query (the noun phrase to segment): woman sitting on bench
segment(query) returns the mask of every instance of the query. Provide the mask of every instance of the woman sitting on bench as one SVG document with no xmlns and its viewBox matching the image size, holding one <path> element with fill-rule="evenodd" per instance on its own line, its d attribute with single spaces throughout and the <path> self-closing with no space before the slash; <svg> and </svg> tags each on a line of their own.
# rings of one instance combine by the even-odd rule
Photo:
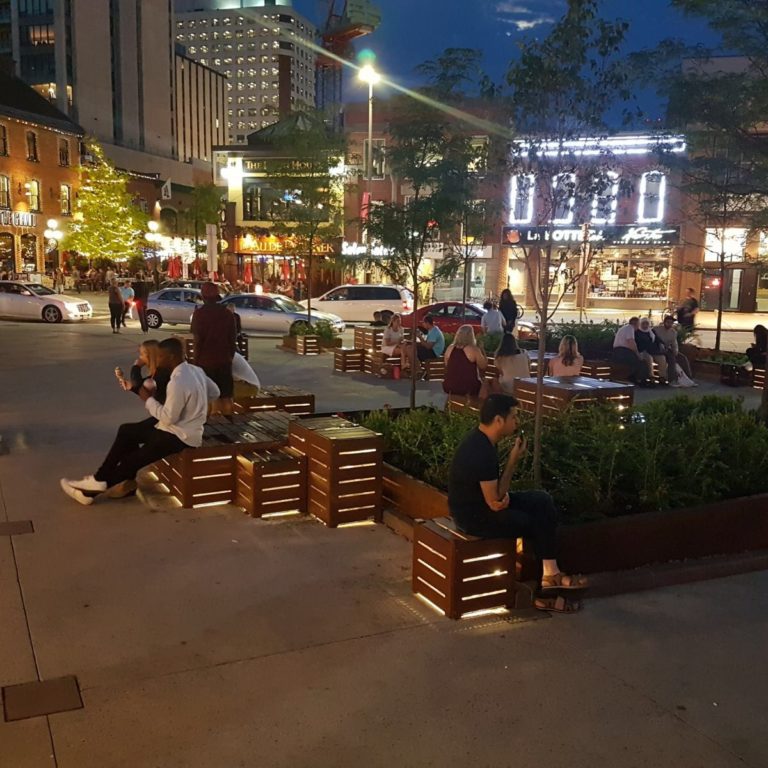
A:
<svg viewBox="0 0 768 768">
<path fill-rule="evenodd" d="M 481 377 L 487 365 L 487 359 L 482 351 L 477 345 L 473 328 L 469 325 L 461 325 L 458 330 L 453 342 L 447 349 L 445 353 L 445 377 L 443 383 L 443 389 L 447 394 L 476 396 L 479 394 L 482 382 Z"/>
</svg>

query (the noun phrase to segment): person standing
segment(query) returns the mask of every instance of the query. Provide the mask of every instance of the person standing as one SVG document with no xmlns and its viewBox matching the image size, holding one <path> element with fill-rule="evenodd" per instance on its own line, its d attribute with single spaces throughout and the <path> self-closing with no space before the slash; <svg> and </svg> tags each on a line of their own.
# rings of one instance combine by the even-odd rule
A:
<svg viewBox="0 0 768 768">
<path fill-rule="evenodd" d="M 122 296 L 116 280 L 113 277 L 108 287 L 108 305 L 110 313 L 110 322 L 113 334 L 118 333 L 122 320 L 124 305 Z"/>
<path fill-rule="evenodd" d="M 146 317 L 147 303 L 150 291 L 150 283 L 145 280 L 143 272 L 138 272 L 133 286 L 134 294 L 134 304 L 141 327 L 143 333 L 148 333 L 148 327 Z"/>
<path fill-rule="evenodd" d="M 234 386 L 232 374 L 232 365 L 236 347 L 237 326 L 234 314 L 221 304 L 218 290 L 213 282 L 205 282 L 201 288 L 203 305 L 197 308 L 192 315 L 191 328 L 195 344 L 195 362 L 217 386 L 220 392 L 219 400 L 212 405 L 212 412 L 232 414 Z"/>
<path fill-rule="evenodd" d="M 504 327 L 507 332 L 513 332 L 518 316 L 518 306 L 510 290 L 507 288 L 501 292 L 499 303 L 499 310 L 504 318 Z"/>
<path fill-rule="evenodd" d="M 81 279 L 80 272 L 77 267 L 73 267 L 71 273 L 74 287 L 79 295 L 81 292 Z"/>
<path fill-rule="evenodd" d="M 486 301 L 483 305 L 485 312 L 481 320 L 481 326 L 484 333 L 491 334 L 503 334 L 506 323 L 506 319 L 499 309 L 495 307 L 491 301 Z"/>
<path fill-rule="evenodd" d="M 677 318 L 680 325 L 687 329 L 692 330 L 694 326 L 696 316 L 699 310 L 699 304 L 696 298 L 693 288 L 686 289 L 686 298 L 677 310 Z"/>
<path fill-rule="evenodd" d="M 123 301 L 123 312 L 121 320 L 122 327 L 126 327 L 126 317 L 130 314 L 131 304 L 134 297 L 134 291 L 131 285 L 130 279 L 125 279 L 120 287 L 120 291 Z"/>
<path fill-rule="evenodd" d="M 517 399 L 511 395 L 491 394 L 480 408 L 480 424 L 465 437 L 454 455 L 449 477 L 448 504 L 450 513 L 460 531 L 483 538 L 524 538 L 532 542 L 536 556 L 542 563 L 543 573 L 540 598 L 535 601 L 536 608 L 569 613 L 577 611 L 582 605 L 563 598 L 560 591 L 584 589 L 588 584 L 584 577 L 567 575 L 560 570 L 556 557 L 556 531 L 558 515 L 553 499 L 546 491 L 538 490 L 510 493 L 512 476 L 527 450 L 525 437 L 517 435 L 500 478 L 497 450 L 500 441 L 518 432 Z"/>
<path fill-rule="evenodd" d="M 190 447 L 199 447 L 202 443 L 204 426 L 206 421 L 209 401 L 218 397 L 219 391 L 215 384 L 207 378 L 202 370 L 185 362 L 183 345 L 179 339 L 171 338 L 161 342 L 158 351 L 158 366 L 170 372 L 164 404 L 157 400 L 152 386 L 141 386 L 137 393 L 145 404 L 150 417 L 140 422 L 121 425 L 114 442 L 103 462 L 96 472 L 79 480 L 60 479 L 60 486 L 66 494 L 83 505 L 91 505 L 97 495 L 109 491 L 112 497 L 121 497 L 135 491 L 135 478 L 140 469 L 161 459 Z"/>
</svg>

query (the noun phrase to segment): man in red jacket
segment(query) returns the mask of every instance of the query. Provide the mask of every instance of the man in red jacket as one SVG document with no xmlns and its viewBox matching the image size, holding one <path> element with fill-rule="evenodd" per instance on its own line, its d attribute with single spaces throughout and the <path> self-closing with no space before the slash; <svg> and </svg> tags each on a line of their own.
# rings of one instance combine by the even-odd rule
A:
<svg viewBox="0 0 768 768">
<path fill-rule="evenodd" d="M 204 305 L 195 310 L 192 317 L 191 328 L 195 344 L 195 364 L 203 369 L 207 376 L 216 383 L 220 391 L 220 398 L 212 404 L 211 413 L 231 414 L 233 410 L 233 396 L 234 386 L 232 374 L 232 363 L 236 348 L 236 321 L 234 315 L 219 303 L 219 293 L 213 282 L 207 282 L 202 285 L 201 292 Z"/>
</svg>

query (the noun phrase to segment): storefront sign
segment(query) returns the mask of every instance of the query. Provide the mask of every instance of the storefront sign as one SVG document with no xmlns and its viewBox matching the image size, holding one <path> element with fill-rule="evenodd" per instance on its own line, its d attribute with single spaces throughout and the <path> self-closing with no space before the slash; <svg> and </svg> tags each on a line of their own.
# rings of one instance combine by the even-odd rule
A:
<svg viewBox="0 0 768 768">
<path fill-rule="evenodd" d="M 680 241 L 680 227 L 645 225 L 622 225 L 620 226 L 597 226 L 589 228 L 588 239 L 591 244 L 610 246 L 671 246 L 678 245 Z M 558 227 L 551 231 L 546 227 L 505 227 L 503 231 L 503 244 L 521 247 L 551 241 L 558 244 L 578 245 L 584 242 L 585 234 L 583 227 Z"/>
<path fill-rule="evenodd" d="M 0 210 L 0 226 L 33 227 L 37 227 L 37 217 L 36 213 L 10 211 L 6 210 Z"/>
<path fill-rule="evenodd" d="M 239 247 L 238 252 L 250 254 L 269 255 L 277 255 L 282 254 L 293 255 L 298 246 L 296 240 L 291 237 L 279 237 L 275 236 L 257 237 L 249 234 L 239 238 Z M 317 255 L 331 255 L 335 252 L 334 243 L 316 240 L 313 244 L 313 253 Z"/>
<path fill-rule="evenodd" d="M 343 241 L 341 249 L 342 256 L 352 258 L 368 256 L 368 246 L 354 242 Z M 378 258 L 386 257 L 391 254 L 391 250 L 379 245 L 375 245 L 370 248 L 371 256 Z"/>
<path fill-rule="evenodd" d="M 255 175 L 263 175 L 271 172 L 296 173 L 303 174 L 316 172 L 315 164 L 311 162 L 291 159 L 267 158 L 259 159 L 243 159 L 242 164 L 242 169 L 244 174 Z"/>
</svg>

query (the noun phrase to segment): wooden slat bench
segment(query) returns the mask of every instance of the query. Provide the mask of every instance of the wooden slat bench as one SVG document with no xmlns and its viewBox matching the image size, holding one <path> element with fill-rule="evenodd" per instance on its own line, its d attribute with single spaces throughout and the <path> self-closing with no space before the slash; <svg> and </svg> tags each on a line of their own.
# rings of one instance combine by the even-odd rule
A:
<svg viewBox="0 0 768 768">
<path fill-rule="evenodd" d="M 530 607 L 530 594 L 527 598 L 524 590 L 520 590 L 521 600 L 525 605 L 517 603 L 517 584 L 520 573 L 518 551 L 522 551 L 522 539 L 482 539 L 459 532 L 450 518 L 443 517 L 418 523 L 414 526 L 412 584 L 414 594 L 419 595 L 435 608 L 451 619 L 457 619 L 481 612 L 517 607 Z"/>
<path fill-rule="evenodd" d="M 423 365 L 425 370 L 425 380 L 430 381 L 443 381 L 445 377 L 445 372 L 446 366 L 444 357 L 440 357 L 426 360 Z"/>
<path fill-rule="evenodd" d="M 364 363 L 364 371 L 369 374 L 382 378 L 389 378 L 393 376 L 394 368 L 400 366 L 402 359 L 398 356 L 391 356 L 379 351 L 374 352 L 366 351 Z"/>
<path fill-rule="evenodd" d="M 237 351 L 247 360 L 249 356 L 248 336 L 241 335 L 237 338 L 236 345 Z M 185 345 L 185 354 L 188 361 L 193 363 L 194 359 L 194 338 L 190 336 L 186 337 L 182 337 Z"/>
<path fill-rule="evenodd" d="M 753 388 L 759 390 L 763 390 L 765 385 L 765 381 L 766 371 L 764 368 L 754 368 L 753 373 Z"/>
<path fill-rule="evenodd" d="M 480 398 L 467 395 L 449 395 L 446 403 L 447 411 L 455 413 L 467 413 L 478 416 L 480 411 L 481 403 Z"/>
<path fill-rule="evenodd" d="M 311 393 L 296 389 L 279 385 L 267 386 L 260 390 L 258 395 L 244 396 L 236 396 L 234 400 L 234 409 L 236 414 L 251 414 L 268 411 L 283 411 L 295 415 L 303 415 L 315 413 L 315 396 Z"/>
<path fill-rule="evenodd" d="M 251 416 L 212 416 L 206 424 L 202 447 L 188 448 L 155 463 L 154 469 L 160 480 L 184 508 L 190 508 L 218 504 L 231 503 L 235 497 L 236 456 L 247 451 L 281 449 L 287 442 L 289 415 L 279 412 Z"/>
<path fill-rule="evenodd" d="M 614 382 L 578 376 L 580 377 L 545 377 L 543 383 L 543 413 L 557 413 L 570 406 L 577 407 L 585 407 L 599 403 L 611 404 L 619 408 L 627 408 L 633 404 L 635 387 Z M 515 379 L 514 392 L 523 410 L 534 412 L 537 382 L 534 377 Z"/>
<path fill-rule="evenodd" d="M 382 327 L 355 327 L 353 336 L 355 348 L 364 350 L 368 352 L 377 352 L 381 350 L 384 328 Z"/>
<path fill-rule="evenodd" d="M 372 517 L 379 519 L 381 515 L 383 454 L 384 442 L 381 435 L 340 417 L 327 416 L 323 417 L 308 417 L 292 420 L 289 429 L 289 445 L 307 457 L 308 485 L 308 511 L 332 528 L 341 524 L 366 520 Z"/>
<path fill-rule="evenodd" d="M 307 514 L 307 461 L 305 456 L 294 449 L 286 447 L 276 450 L 260 450 L 237 455 L 236 497 L 235 503 L 253 517 L 267 517 L 294 513 L 299 514 Z"/>
<path fill-rule="evenodd" d="M 341 347 L 334 350 L 334 370 L 341 372 L 360 372 L 364 370 L 365 364 L 365 349 Z"/>
</svg>

